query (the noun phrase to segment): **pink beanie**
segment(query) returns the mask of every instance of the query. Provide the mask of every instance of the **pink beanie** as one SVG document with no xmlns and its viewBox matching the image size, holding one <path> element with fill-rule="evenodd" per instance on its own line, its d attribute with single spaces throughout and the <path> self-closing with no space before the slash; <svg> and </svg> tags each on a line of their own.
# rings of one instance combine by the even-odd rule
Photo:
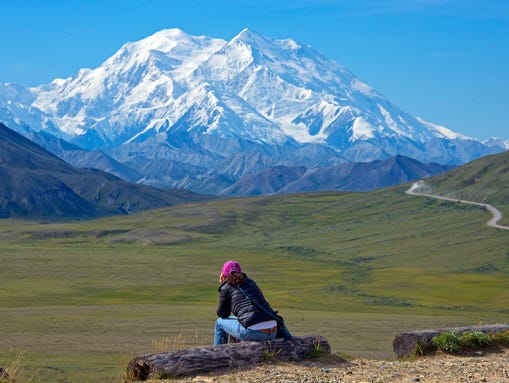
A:
<svg viewBox="0 0 509 383">
<path fill-rule="evenodd" d="M 223 268 L 222 266 L 221 274 L 225 276 L 230 276 L 228 275 L 232 272 L 238 272 L 238 273 L 242 272 L 240 264 L 237 262 L 232 260 L 224 263 Z"/>
</svg>

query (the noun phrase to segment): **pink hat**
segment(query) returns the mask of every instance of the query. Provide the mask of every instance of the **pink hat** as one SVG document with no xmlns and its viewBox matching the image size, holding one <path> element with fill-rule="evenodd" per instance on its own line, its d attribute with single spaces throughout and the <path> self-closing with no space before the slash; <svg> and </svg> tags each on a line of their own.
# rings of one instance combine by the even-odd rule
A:
<svg viewBox="0 0 509 383">
<path fill-rule="evenodd" d="M 238 273 L 242 272 L 240 264 L 237 262 L 232 260 L 230 261 L 225 262 L 222 268 L 221 273 L 222 275 L 227 276 L 232 272 L 238 272 Z"/>
</svg>

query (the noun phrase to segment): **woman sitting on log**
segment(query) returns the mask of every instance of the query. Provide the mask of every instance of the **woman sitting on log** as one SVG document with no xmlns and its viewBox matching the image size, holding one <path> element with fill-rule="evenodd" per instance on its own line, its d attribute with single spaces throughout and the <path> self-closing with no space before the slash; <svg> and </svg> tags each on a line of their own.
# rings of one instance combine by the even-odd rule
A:
<svg viewBox="0 0 509 383">
<path fill-rule="evenodd" d="M 218 290 L 220 295 L 217 311 L 218 318 L 215 325 L 214 338 L 214 346 L 226 343 L 228 343 L 228 334 L 239 340 L 258 341 L 272 340 L 276 337 L 277 329 L 277 322 L 274 317 L 274 312 L 264 297 L 262 292 L 255 282 L 242 272 L 240 264 L 235 261 L 228 261 L 223 264 L 220 276 L 220 286 Z"/>
</svg>

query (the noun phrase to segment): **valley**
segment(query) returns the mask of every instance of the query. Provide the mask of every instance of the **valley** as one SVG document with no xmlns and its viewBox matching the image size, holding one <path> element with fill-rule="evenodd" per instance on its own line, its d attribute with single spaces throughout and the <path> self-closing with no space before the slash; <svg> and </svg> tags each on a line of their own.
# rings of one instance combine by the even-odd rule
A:
<svg viewBox="0 0 509 383">
<path fill-rule="evenodd" d="M 320 333 L 328 338 L 335 352 L 358 356 L 392 359 L 391 342 L 396 333 L 407 330 L 507 321 L 509 257 L 506 231 L 485 226 L 487 214 L 484 208 L 406 195 L 409 184 L 367 193 L 327 192 L 216 200 L 157 209 L 128 216 L 69 222 L 0 221 L 2 293 L 0 297 L 1 325 L 4 332 L 0 346 L 0 361 L 6 366 L 16 353 L 21 353 L 27 375 L 36 374 L 44 381 L 80 381 L 92 378 L 102 381 L 118 381 L 122 370 L 133 355 L 152 352 L 163 343 L 168 346 L 210 344 L 212 338 L 218 269 L 225 259 L 236 258 L 263 288 L 272 305 L 280 311 L 296 334 Z M 506 214 L 508 206 L 494 203 Z"/>
</svg>

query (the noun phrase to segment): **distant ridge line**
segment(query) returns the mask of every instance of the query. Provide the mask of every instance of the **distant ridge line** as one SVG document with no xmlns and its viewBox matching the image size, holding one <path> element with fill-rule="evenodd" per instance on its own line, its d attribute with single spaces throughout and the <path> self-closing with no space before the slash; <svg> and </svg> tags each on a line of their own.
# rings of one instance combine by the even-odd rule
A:
<svg viewBox="0 0 509 383">
<path fill-rule="evenodd" d="M 484 207 L 486 210 L 492 214 L 492 218 L 485 224 L 490 227 L 506 230 L 509 230 L 509 226 L 504 226 L 497 223 L 503 216 L 501 212 L 493 206 L 489 204 L 482 203 L 453 198 L 430 194 L 417 192 L 416 190 L 420 189 L 424 184 L 424 181 L 419 181 L 414 183 L 405 193 L 408 195 L 421 196 L 433 198 L 443 200 L 468 204 Z"/>
</svg>

